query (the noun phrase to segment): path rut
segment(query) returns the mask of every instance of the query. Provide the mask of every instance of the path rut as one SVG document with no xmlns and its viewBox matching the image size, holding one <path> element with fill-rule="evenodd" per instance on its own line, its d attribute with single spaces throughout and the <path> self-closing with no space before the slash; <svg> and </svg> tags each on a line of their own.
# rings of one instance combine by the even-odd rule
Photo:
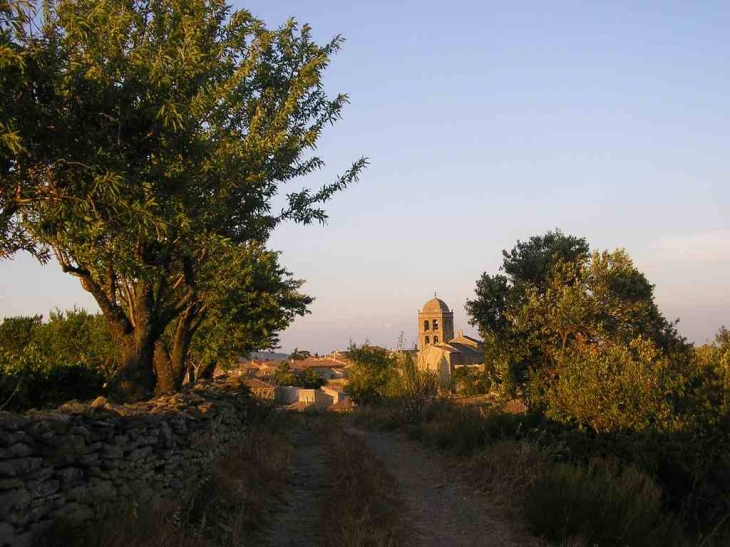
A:
<svg viewBox="0 0 730 547">
<path fill-rule="evenodd" d="M 408 509 L 407 524 L 414 535 L 413 545 L 423 546 L 456 547 L 490 546 L 511 547 L 524 546 L 535 547 L 542 544 L 502 518 L 490 505 L 487 497 L 468 486 L 459 473 L 449 470 L 444 457 L 396 433 L 355 429 L 351 427 L 348 432 L 360 436 L 374 455 L 382 461 L 397 481 Z"/>
<path fill-rule="evenodd" d="M 283 505 L 277 513 L 270 527 L 266 543 L 276 547 L 299 547 L 321 545 L 319 526 L 322 500 L 329 494 L 327 473 L 326 454 L 320 432 L 308 427 L 296 427 L 287 432 L 289 438 L 296 450 L 294 468 L 287 482 L 287 491 Z"/>
</svg>

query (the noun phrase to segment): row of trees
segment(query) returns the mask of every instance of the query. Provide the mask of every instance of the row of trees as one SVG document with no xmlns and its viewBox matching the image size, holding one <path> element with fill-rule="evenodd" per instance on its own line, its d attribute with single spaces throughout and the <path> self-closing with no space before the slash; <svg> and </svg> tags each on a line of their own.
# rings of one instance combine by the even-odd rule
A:
<svg viewBox="0 0 730 547">
<path fill-rule="evenodd" d="M 324 128 L 339 118 L 348 97 L 326 95 L 322 75 L 342 42 L 340 36 L 321 46 L 313 41 L 310 28 L 291 21 L 274 30 L 244 10 L 234 11 L 221 0 L 48 0 L 39 14 L 35 2 L 9 0 L 0 5 L 0 189 L 0 256 L 6 258 L 23 249 L 44 262 L 52 257 L 96 299 L 119 354 L 114 385 L 129 398 L 177 390 L 191 361 L 196 370 L 206 370 L 224 355 L 273 346 L 277 332 L 306 311 L 311 299 L 297 290 L 302 285 L 278 264 L 278 256 L 265 248 L 271 232 L 285 220 L 305 224 L 327 220 L 322 204 L 356 180 L 366 161 L 361 158 L 335 180 L 316 189 L 304 188 L 286 195 L 277 211 L 273 205 L 284 184 L 323 168 L 323 159 L 311 154 Z"/>
</svg>

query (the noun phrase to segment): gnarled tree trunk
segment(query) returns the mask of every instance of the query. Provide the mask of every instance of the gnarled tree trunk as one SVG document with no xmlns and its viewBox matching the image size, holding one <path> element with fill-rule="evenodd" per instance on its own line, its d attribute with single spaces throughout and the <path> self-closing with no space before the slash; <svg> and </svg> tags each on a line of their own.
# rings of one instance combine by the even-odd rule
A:
<svg viewBox="0 0 730 547">
<path fill-rule="evenodd" d="M 191 339 L 200 323 L 202 311 L 197 303 L 188 306 L 178 319 L 174 334 L 169 347 L 164 341 L 160 340 L 155 343 L 154 366 L 157 377 L 157 383 L 155 391 L 157 395 L 173 393 L 181 389 L 186 370 L 188 352 Z"/>
</svg>

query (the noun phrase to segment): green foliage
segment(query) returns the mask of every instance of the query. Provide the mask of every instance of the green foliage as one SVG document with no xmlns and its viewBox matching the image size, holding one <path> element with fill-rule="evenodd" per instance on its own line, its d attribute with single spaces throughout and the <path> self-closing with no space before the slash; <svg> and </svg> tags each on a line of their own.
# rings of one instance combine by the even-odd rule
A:
<svg viewBox="0 0 730 547">
<path fill-rule="evenodd" d="M 642 431 L 649 429 L 660 431 L 672 431 L 679 426 L 673 402 L 683 388 L 685 380 L 675 369 L 672 362 L 647 339 L 639 337 L 625 345 L 610 341 L 598 345 L 581 343 L 572 345 L 557 360 L 557 377 L 545 387 L 544 398 L 547 404 L 547 416 L 563 422 L 589 427 L 597 432 L 604 432 L 625 430 Z"/>
<path fill-rule="evenodd" d="M 458 393 L 467 396 L 471 396 L 489 393 L 490 387 L 489 377 L 483 371 L 473 367 L 464 366 L 455 369 L 452 375 L 454 384 Z"/>
<path fill-rule="evenodd" d="M 278 335 L 293 322 L 296 317 L 305 315 L 313 299 L 299 291 L 304 281 L 293 279 L 292 274 L 279 264 L 279 253 L 267 250 L 263 245 L 253 242 L 243 249 L 219 246 L 215 263 L 206 268 L 201 283 L 205 307 L 190 326 L 190 344 L 186 367 L 196 372 L 196 376 L 204 370 L 212 370 L 217 365 L 225 369 L 237 366 L 240 359 L 253 351 L 277 348 L 279 341 Z M 166 334 L 169 345 L 174 342 L 175 329 L 170 326 Z"/>
<path fill-rule="evenodd" d="M 284 362 L 279 365 L 274 373 L 271 377 L 271 381 L 278 385 L 293 386 L 311 389 L 316 389 L 325 384 L 325 380 L 320 377 L 313 369 L 307 369 L 303 371 L 297 370 L 293 370 L 288 362 Z"/>
<path fill-rule="evenodd" d="M 273 229 L 287 220 L 305 224 L 327 220 L 323 204 L 356 180 L 367 160 L 357 160 L 343 174 L 318 189 L 304 188 L 287 194 L 279 211 L 272 202 L 290 180 L 317 172 L 325 163 L 313 153 L 324 128 L 339 118 L 348 96 L 328 96 L 323 85 L 324 72 L 343 41 L 339 36 L 320 46 L 313 41 L 311 29 L 292 20 L 273 30 L 245 10 L 233 11 L 224 1 L 204 2 L 196 0 L 136 2 L 121 0 L 57 0 L 44 3 L 43 17 L 30 18 L 12 2 L 0 8 L 0 92 L 5 100 L 0 111 L 0 255 L 28 247 L 42 257 L 50 248 L 64 271 L 76 276 L 97 301 L 122 352 L 122 376 L 118 385 L 127 391 L 151 392 L 155 382 L 152 365 L 162 364 L 155 377 L 173 386 L 190 342 L 190 324 L 209 309 L 212 297 L 202 285 L 211 270 L 224 277 L 228 273 L 217 252 L 222 244 L 247 257 L 249 242 L 265 245 Z M 171 323 L 175 323 L 174 340 L 161 359 L 153 361 L 153 348 Z"/>
<path fill-rule="evenodd" d="M 312 389 L 317 389 L 325 384 L 325 380 L 318 375 L 313 369 L 307 369 L 297 376 L 298 383 L 294 385 L 299 385 L 300 387 Z"/>
<path fill-rule="evenodd" d="M 494 387 L 506 397 L 520 396 L 529 406 L 551 410 L 554 416 L 593 427 L 606 427 L 583 416 L 590 406 L 610 394 L 622 398 L 611 403 L 624 417 L 604 417 L 616 427 L 643 427 L 647 422 L 660 423 L 668 414 L 674 396 L 684 383 L 690 348 L 677 333 L 675 325 L 665 320 L 654 302 L 652 286 L 635 267 L 625 251 L 589 253 L 586 240 L 564 235 L 558 231 L 518 244 L 510 253 L 504 252 L 503 276 L 483 275 L 477 286 L 477 299 L 467 302 L 467 309 L 485 339 L 485 369 Z M 638 400 L 654 392 L 646 407 Z M 637 411 L 641 416 L 628 416 Z"/>
<path fill-rule="evenodd" d="M 352 345 L 348 351 L 353 364 L 349 372 L 349 380 L 346 389 L 356 403 L 361 404 L 371 404 L 383 399 L 386 395 L 388 386 L 396 369 L 396 359 L 389 351 L 383 348 L 366 344 L 361 346 Z"/>
<path fill-rule="evenodd" d="M 661 491 L 650 477 L 631 467 L 621 469 L 615 461 L 593 460 L 586 467 L 564 464 L 554 466 L 542 472 L 528 488 L 525 495 L 525 517 L 532 532 L 553 541 L 577 540 L 584 545 L 620 545 L 665 546 L 666 522 L 661 512 Z"/>
<path fill-rule="evenodd" d="M 27 316 L 5 317 L 0 325 L 0 351 L 11 354 L 17 355 L 22 353 L 25 349 L 33 340 L 37 332 L 42 326 L 42 315 L 36 315 L 34 316 Z"/>
<path fill-rule="evenodd" d="M 390 399 L 390 404 L 396 407 L 406 420 L 415 423 L 421 420 L 424 412 L 437 393 L 438 389 L 438 378 L 435 372 L 423 371 L 418 368 L 417 363 L 410 352 L 394 355 L 396 366 L 392 371 L 384 394 Z"/>
<path fill-rule="evenodd" d="M 704 419 L 709 423 L 716 424 L 722 421 L 730 412 L 730 332 L 723 326 L 718 332 L 713 343 L 694 348 L 692 358 L 692 384 L 694 397 L 691 402 L 695 407 L 692 413 Z"/>
<path fill-rule="evenodd" d="M 290 359 L 293 361 L 303 360 L 307 359 L 311 357 L 311 353 L 307 350 L 300 350 L 296 347 L 290 355 Z"/>
<path fill-rule="evenodd" d="M 99 315 L 92 315 L 82 310 L 52 312 L 48 323 L 42 323 L 40 316 L 5 318 L 0 326 L 0 405 L 5 405 L 6 409 L 18 410 L 54 406 L 71 399 L 91 399 L 102 393 L 105 382 L 113 372 L 116 360 L 115 349 L 104 318 Z"/>
<path fill-rule="evenodd" d="M 438 386 L 436 374 L 420 370 L 411 352 L 392 352 L 376 346 L 365 345 L 358 347 L 353 344 L 348 351 L 354 364 L 349 370 L 349 380 L 346 389 L 356 403 L 367 405 L 379 403 L 389 405 L 392 411 L 398 415 L 395 420 L 406 420 L 414 422 L 420 420 L 424 411 L 437 392 Z"/>
<path fill-rule="evenodd" d="M 291 386 L 295 385 L 297 383 L 297 379 L 288 362 L 282 362 L 277 368 L 274 373 L 270 378 L 271 381 L 278 385 Z"/>
</svg>

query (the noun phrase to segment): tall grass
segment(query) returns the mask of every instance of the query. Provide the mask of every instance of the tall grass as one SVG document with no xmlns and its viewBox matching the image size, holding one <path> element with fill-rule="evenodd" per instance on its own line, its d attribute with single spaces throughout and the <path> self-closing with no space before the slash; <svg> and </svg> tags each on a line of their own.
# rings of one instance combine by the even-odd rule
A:
<svg viewBox="0 0 730 547">
<path fill-rule="evenodd" d="M 403 503 L 397 490 L 397 481 L 390 475 L 382 464 L 371 456 L 362 440 L 356 436 L 345 432 L 339 423 L 331 422 L 327 432 L 332 478 L 330 495 L 323 505 L 323 544 L 334 547 L 384 547 L 407 545 L 408 538 L 400 518 L 403 513 Z"/>
<path fill-rule="evenodd" d="M 677 534 L 676 525 L 661 513 L 661 490 L 649 476 L 630 466 L 622 469 L 616 460 L 595 459 L 586 467 L 567 464 L 561 464 L 544 467 L 524 491 L 524 514 L 529 530 L 552 541 L 570 541 L 577 544 L 598 545 L 661 546 L 681 542 L 681 534 Z"/>
</svg>

